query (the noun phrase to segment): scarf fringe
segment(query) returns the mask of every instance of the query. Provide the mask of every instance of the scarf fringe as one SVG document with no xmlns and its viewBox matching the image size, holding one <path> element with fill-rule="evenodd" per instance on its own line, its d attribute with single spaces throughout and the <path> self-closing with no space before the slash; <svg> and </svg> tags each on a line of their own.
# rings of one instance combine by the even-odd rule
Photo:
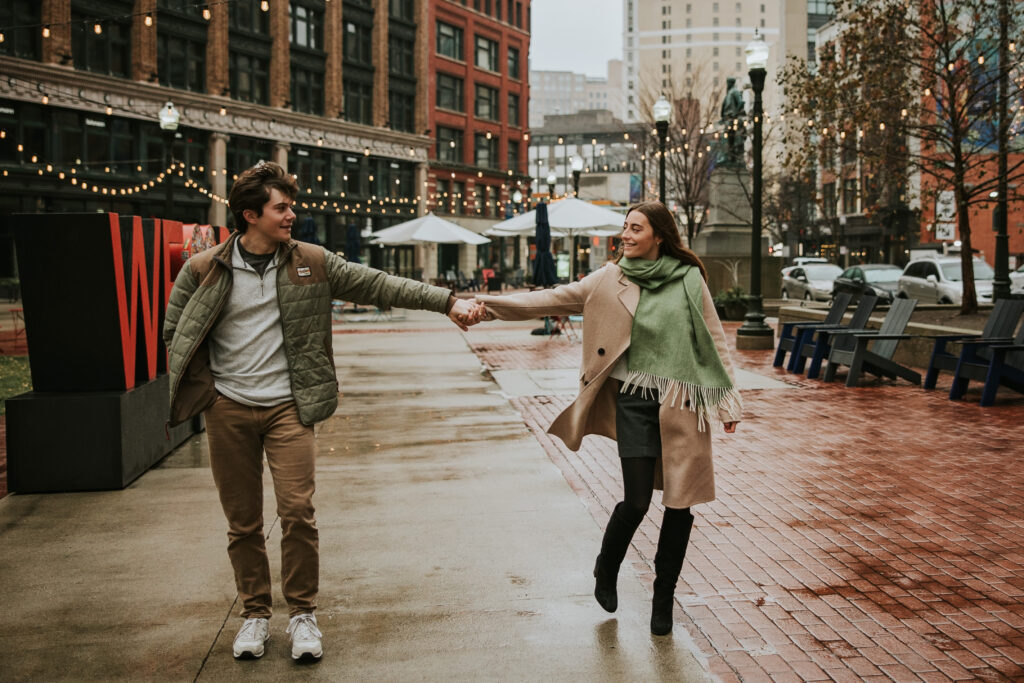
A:
<svg viewBox="0 0 1024 683">
<path fill-rule="evenodd" d="M 621 388 L 621 392 L 634 395 L 639 389 L 643 398 L 655 398 L 654 390 L 661 405 L 667 402 L 673 408 L 678 400 L 680 409 L 685 409 L 686 397 L 689 397 L 689 409 L 697 414 L 699 431 L 706 431 L 723 410 L 738 420 L 742 412 L 742 402 L 739 392 L 733 387 L 706 387 L 658 376 L 646 372 L 630 371 Z"/>
</svg>

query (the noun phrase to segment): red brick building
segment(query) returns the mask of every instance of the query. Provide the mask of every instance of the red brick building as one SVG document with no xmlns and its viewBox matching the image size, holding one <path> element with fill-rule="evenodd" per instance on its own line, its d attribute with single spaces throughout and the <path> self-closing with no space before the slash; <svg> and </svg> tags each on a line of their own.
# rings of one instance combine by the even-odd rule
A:
<svg viewBox="0 0 1024 683">
<path fill-rule="evenodd" d="M 519 208 L 514 201 L 516 190 L 529 197 L 527 111 L 529 96 L 527 56 L 529 51 L 530 0 L 429 0 L 426 53 L 429 77 L 426 82 L 429 133 L 436 141 L 430 160 L 427 181 L 427 210 L 452 217 L 456 222 L 479 231 Z M 519 266 L 521 246 L 510 240 L 496 241 L 475 259 L 469 249 L 441 246 L 438 266 L 442 272 L 454 267 L 469 272 L 480 264 L 500 263 L 511 269 Z"/>
</svg>

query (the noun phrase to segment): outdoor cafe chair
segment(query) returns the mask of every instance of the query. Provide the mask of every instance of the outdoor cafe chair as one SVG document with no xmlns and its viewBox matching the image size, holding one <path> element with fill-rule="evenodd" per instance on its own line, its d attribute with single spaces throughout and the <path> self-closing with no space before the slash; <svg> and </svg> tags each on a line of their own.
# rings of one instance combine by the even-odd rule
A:
<svg viewBox="0 0 1024 683">
<path fill-rule="evenodd" d="M 779 340 L 773 364 L 774 367 L 782 367 L 786 353 L 794 350 L 799 335 L 795 331 L 795 326 L 802 325 L 806 327 L 821 325 L 830 326 L 840 324 L 853 296 L 848 293 L 840 293 L 835 298 L 823 321 L 813 321 L 809 320 L 782 322 Z"/>
<path fill-rule="evenodd" d="M 797 340 L 787 369 L 792 372 L 801 373 L 804 369 L 806 359 L 811 359 L 806 372 L 809 379 L 818 378 L 822 364 L 829 354 L 831 341 L 830 331 L 854 330 L 865 329 L 879 298 L 874 296 L 866 295 L 861 297 L 848 323 L 830 326 L 820 325 L 811 326 L 805 325 L 797 325 Z"/>
<path fill-rule="evenodd" d="M 952 401 L 962 399 L 967 390 L 970 380 L 984 381 L 980 406 L 990 406 L 994 403 L 999 386 L 1004 386 L 1024 394 L 1024 326 L 1022 326 L 1010 343 L 978 341 L 964 341 L 955 371 L 949 397 Z M 987 357 L 982 356 L 982 351 L 986 352 Z"/>
<path fill-rule="evenodd" d="M 879 329 L 875 330 L 864 329 L 834 330 L 828 333 L 833 337 L 824 378 L 826 382 L 834 381 L 838 367 L 845 365 L 849 367 L 845 386 L 852 387 L 857 386 L 863 371 L 893 379 L 900 377 L 916 385 L 922 384 L 920 374 L 892 360 L 899 341 L 912 337 L 904 332 L 918 300 L 897 298 L 892 303 Z"/>
<path fill-rule="evenodd" d="M 980 335 L 935 335 L 934 345 L 923 385 L 925 389 L 935 389 L 939 373 L 944 370 L 950 372 L 955 371 L 963 353 L 953 353 L 947 348 L 947 344 L 954 344 L 962 345 L 968 342 L 982 342 L 972 351 L 982 360 L 990 358 L 989 345 L 999 343 L 1013 343 L 1013 336 L 1021 316 L 1024 312 L 1024 300 L 1016 299 L 998 299 L 995 304 Z"/>
</svg>

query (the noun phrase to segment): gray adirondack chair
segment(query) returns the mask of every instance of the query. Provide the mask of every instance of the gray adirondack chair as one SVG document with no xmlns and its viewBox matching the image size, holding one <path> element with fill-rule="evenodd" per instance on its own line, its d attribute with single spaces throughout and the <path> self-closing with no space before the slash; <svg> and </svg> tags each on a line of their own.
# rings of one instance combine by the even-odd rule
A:
<svg viewBox="0 0 1024 683">
<path fill-rule="evenodd" d="M 1024 325 L 1010 343 L 972 342 L 965 342 L 954 373 L 954 379 L 949 396 L 951 400 L 958 400 L 965 394 L 971 379 L 984 381 L 980 405 L 989 406 L 994 403 L 997 391 L 1002 385 L 1024 394 Z M 982 357 L 980 351 L 985 351 L 987 357 Z"/>
<path fill-rule="evenodd" d="M 830 332 L 846 330 L 864 330 L 878 301 L 878 297 L 865 295 L 860 298 L 858 305 L 851 317 L 849 324 L 840 324 L 830 327 L 822 326 L 806 329 L 799 329 L 796 346 L 792 355 L 788 369 L 793 372 L 803 372 L 806 359 L 810 357 L 810 362 L 807 372 L 807 377 L 813 379 L 819 376 L 822 363 L 828 355 L 831 341 Z"/>
<path fill-rule="evenodd" d="M 900 377 L 917 385 L 921 385 L 921 375 L 893 361 L 892 357 L 900 340 L 910 337 L 904 331 L 918 300 L 897 298 L 893 302 L 878 330 L 845 330 L 831 332 L 833 338 L 824 379 L 828 382 L 834 381 L 837 368 L 843 365 L 849 366 L 846 382 L 847 387 L 857 386 L 862 372 L 893 378 Z"/>
<path fill-rule="evenodd" d="M 923 385 L 926 390 L 935 388 L 939 373 L 943 370 L 953 372 L 958 365 L 963 349 L 962 344 L 969 342 L 985 343 L 975 347 L 975 352 L 981 360 L 992 357 L 987 347 L 992 344 L 1013 342 L 1013 336 L 1021 316 L 1024 312 L 1024 300 L 1016 299 L 1000 299 L 996 303 L 988 318 L 980 336 L 972 335 L 944 335 L 935 337 L 935 342 Z M 946 345 L 952 343 L 961 344 L 960 352 L 954 353 L 948 350 Z"/>
<path fill-rule="evenodd" d="M 843 292 L 836 296 L 823 321 L 793 321 L 782 323 L 779 340 L 774 359 L 773 366 L 778 367 L 782 366 L 787 352 L 793 351 L 799 338 L 796 328 L 798 325 L 802 329 L 820 326 L 834 326 L 841 323 L 852 297 L 849 293 Z"/>
</svg>

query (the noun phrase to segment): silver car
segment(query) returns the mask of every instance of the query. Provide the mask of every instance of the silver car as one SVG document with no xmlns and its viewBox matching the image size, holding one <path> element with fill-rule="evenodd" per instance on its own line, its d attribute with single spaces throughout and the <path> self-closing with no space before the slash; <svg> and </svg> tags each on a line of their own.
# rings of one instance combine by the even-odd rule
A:
<svg viewBox="0 0 1024 683">
<path fill-rule="evenodd" d="M 957 256 L 944 256 L 942 257 L 926 257 L 908 263 L 898 281 L 897 288 L 897 297 L 916 299 L 921 303 L 962 304 L 963 291 L 961 258 Z M 973 269 L 977 299 L 981 303 L 989 303 L 994 299 L 992 295 L 994 272 L 987 263 L 979 259 L 973 259 Z"/>
<path fill-rule="evenodd" d="M 833 264 L 827 263 L 823 264 L 813 263 L 805 265 L 797 266 L 783 271 L 781 295 L 783 299 L 799 299 L 821 301 L 828 301 L 831 296 L 834 280 L 843 272 L 841 268 Z"/>
</svg>

